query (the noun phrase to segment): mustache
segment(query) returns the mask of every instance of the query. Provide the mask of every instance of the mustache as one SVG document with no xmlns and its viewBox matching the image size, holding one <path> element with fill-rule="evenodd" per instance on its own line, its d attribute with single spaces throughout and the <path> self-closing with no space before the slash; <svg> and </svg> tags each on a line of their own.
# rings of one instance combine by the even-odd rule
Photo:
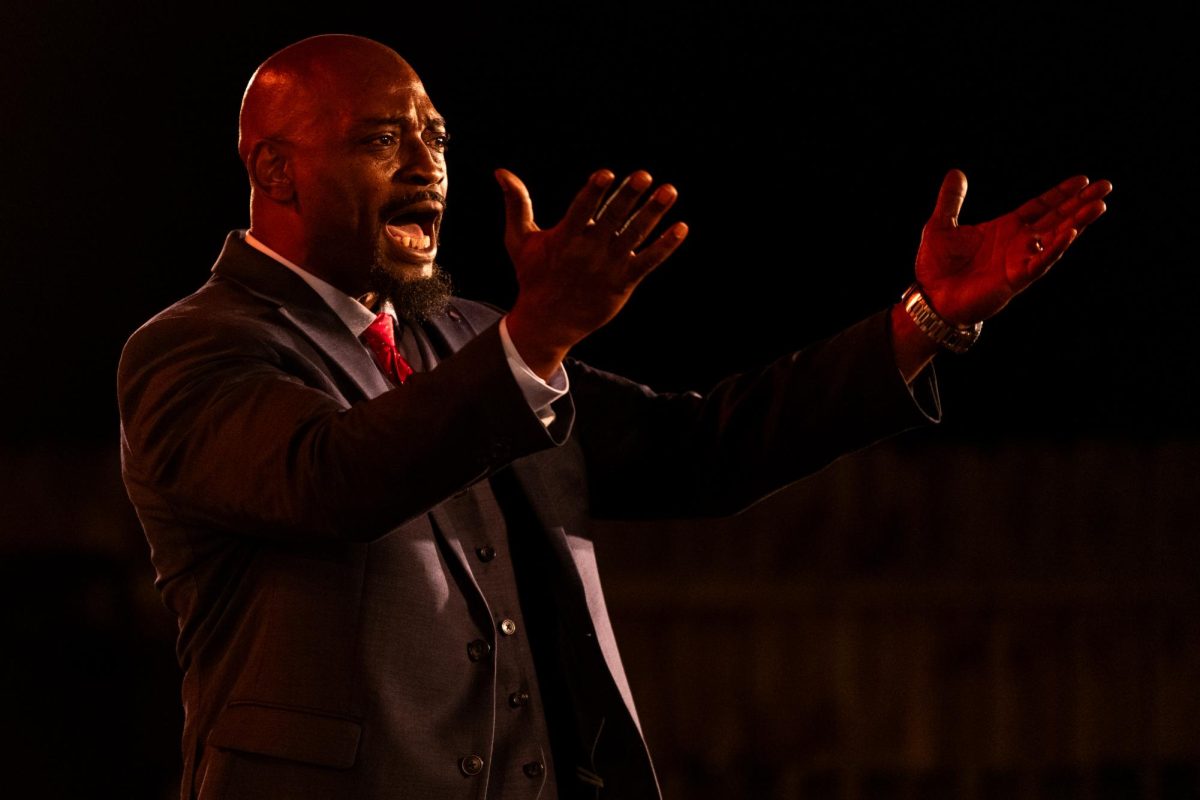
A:
<svg viewBox="0 0 1200 800">
<path fill-rule="evenodd" d="M 434 201 L 446 208 L 446 198 L 442 193 L 428 189 L 414 191 L 391 201 L 381 209 L 381 216 L 386 220 L 415 203 L 429 201 Z"/>
</svg>

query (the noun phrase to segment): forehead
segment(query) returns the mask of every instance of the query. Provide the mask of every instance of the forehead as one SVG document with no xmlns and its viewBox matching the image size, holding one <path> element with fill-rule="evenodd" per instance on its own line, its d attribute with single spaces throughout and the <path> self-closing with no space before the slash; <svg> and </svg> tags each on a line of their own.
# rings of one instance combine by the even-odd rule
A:
<svg viewBox="0 0 1200 800">
<path fill-rule="evenodd" d="M 375 71 L 347 85 L 329 87 L 329 101 L 341 127 L 357 127 L 375 120 L 394 120 L 416 125 L 424 125 L 440 117 L 420 80 L 411 69 L 393 69 Z"/>
</svg>

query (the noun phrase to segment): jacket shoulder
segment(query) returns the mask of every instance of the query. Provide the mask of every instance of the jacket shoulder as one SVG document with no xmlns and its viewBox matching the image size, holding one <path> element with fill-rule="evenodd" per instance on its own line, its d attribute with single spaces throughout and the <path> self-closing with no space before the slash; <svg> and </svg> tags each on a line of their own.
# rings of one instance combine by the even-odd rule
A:
<svg viewBox="0 0 1200 800">
<path fill-rule="evenodd" d="M 276 307 L 246 292 L 232 282 L 214 277 L 198 290 L 156 314 L 136 329 L 123 346 L 118 367 L 118 388 L 122 394 L 135 374 L 148 370 L 155 372 L 169 367 L 233 357 L 278 363 L 289 339 L 284 322 Z"/>
<path fill-rule="evenodd" d="M 461 315 L 478 331 L 485 329 L 496 322 L 507 313 L 504 309 L 489 303 L 471 300 L 455 296 L 450 303 L 450 310 L 451 316 L 455 312 Z"/>
</svg>

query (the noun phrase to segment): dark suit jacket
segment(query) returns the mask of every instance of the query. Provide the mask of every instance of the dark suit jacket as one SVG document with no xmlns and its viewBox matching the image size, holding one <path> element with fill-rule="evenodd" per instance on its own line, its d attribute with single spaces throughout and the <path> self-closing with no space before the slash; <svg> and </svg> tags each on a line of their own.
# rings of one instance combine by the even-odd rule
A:
<svg viewBox="0 0 1200 800">
<path fill-rule="evenodd" d="M 436 367 L 391 390 L 362 346 L 312 289 L 290 272 L 232 233 L 206 285 L 141 326 L 125 346 L 118 374 L 124 479 L 146 533 L 164 602 L 179 617 L 178 657 L 184 672 L 183 797 L 485 797 L 488 774 L 466 779 L 457 766 L 466 753 L 490 758 L 496 690 L 494 671 L 466 657 L 469 641 L 496 642 L 493 618 L 472 576 L 471 548 L 484 536 L 479 521 L 456 512 L 455 497 L 502 469 L 524 495 L 554 566 L 553 590 L 572 642 L 572 685 L 588 687 L 592 707 L 604 710 L 611 797 L 654 798 L 658 791 L 601 593 L 586 517 L 726 514 L 736 511 L 846 452 L 927 419 L 893 365 L 886 314 L 878 314 L 830 340 L 723 383 L 707 394 L 663 394 L 573 361 L 567 364 L 572 392 L 554 404 L 558 419 L 546 429 L 531 412 L 507 366 L 492 309 L 459 299 L 426 329 L 445 356 Z M 925 387 L 936 417 L 936 389 L 930 376 Z"/>
</svg>

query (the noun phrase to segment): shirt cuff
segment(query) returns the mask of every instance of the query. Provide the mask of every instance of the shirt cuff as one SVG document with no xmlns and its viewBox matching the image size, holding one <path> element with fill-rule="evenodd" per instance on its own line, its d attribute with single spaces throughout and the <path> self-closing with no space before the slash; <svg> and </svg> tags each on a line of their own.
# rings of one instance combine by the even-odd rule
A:
<svg viewBox="0 0 1200 800">
<path fill-rule="evenodd" d="M 527 402 L 544 426 L 549 426 L 554 422 L 556 415 L 550 404 L 567 394 L 569 388 L 569 382 L 565 370 L 561 364 L 547 382 L 528 367 L 511 341 L 506 326 L 506 319 L 501 319 L 499 326 L 499 333 L 509 366 L 518 385 Z"/>
</svg>

